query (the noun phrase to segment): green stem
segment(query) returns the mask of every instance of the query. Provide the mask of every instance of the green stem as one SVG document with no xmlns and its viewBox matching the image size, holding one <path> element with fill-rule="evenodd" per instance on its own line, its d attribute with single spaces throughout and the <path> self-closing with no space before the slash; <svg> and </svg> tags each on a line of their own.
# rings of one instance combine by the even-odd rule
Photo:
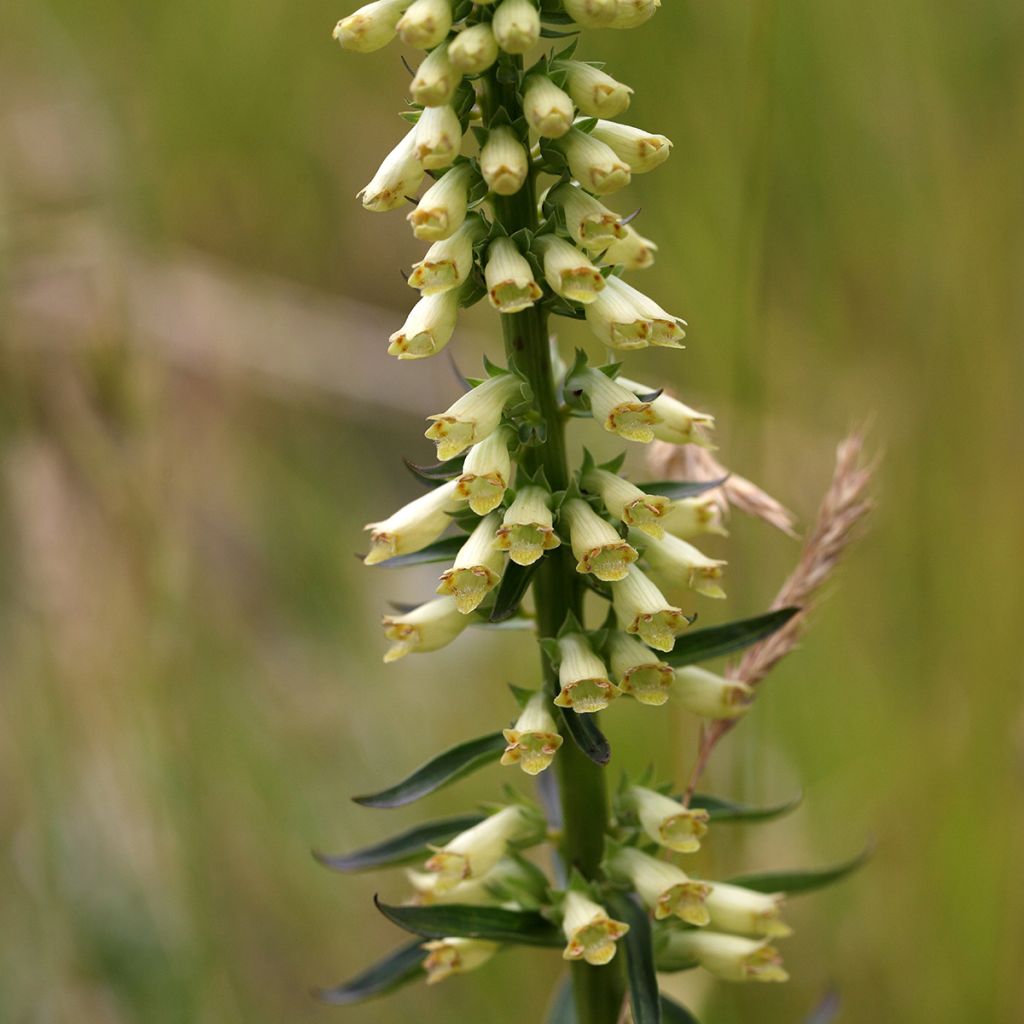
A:
<svg viewBox="0 0 1024 1024">
<path fill-rule="evenodd" d="M 536 306 L 520 313 L 501 316 L 506 353 L 531 385 L 538 412 L 546 426 L 545 444 L 524 450 L 519 465 L 530 474 L 542 468 L 553 491 L 565 489 L 570 479 L 566 453 L 564 421 L 560 410 L 549 341 L 547 311 Z M 587 880 L 597 876 L 608 823 L 607 796 L 604 770 L 583 754 L 563 727 L 563 744 L 556 759 L 563 824 L 561 852 L 567 868 L 575 867 Z M 582 606 L 582 590 L 570 552 L 563 546 L 545 556 L 534 578 L 533 590 L 539 638 L 554 637 L 571 609 L 579 618 Z M 619 962 L 601 968 L 574 962 L 572 975 L 578 1024 L 616 1024 L 625 994 Z M 498 64 L 482 79 L 481 104 L 485 125 L 502 106 L 514 122 L 523 115 L 517 85 L 500 80 L 521 69 L 521 58 Z M 536 230 L 538 223 L 535 174 L 532 170 L 522 190 L 510 197 L 492 196 L 495 218 L 510 235 L 522 229 Z M 557 674 L 542 654 L 541 658 L 546 690 L 554 697 L 559 689 Z"/>
</svg>

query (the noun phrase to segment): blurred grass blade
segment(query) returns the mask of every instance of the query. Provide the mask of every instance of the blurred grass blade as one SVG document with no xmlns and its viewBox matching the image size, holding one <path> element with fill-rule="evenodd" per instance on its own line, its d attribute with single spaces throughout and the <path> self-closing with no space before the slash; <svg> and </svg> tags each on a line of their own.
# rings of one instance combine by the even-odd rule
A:
<svg viewBox="0 0 1024 1024">
<path fill-rule="evenodd" d="M 800 608 L 788 607 L 744 620 L 739 620 L 685 634 L 678 638 L 673 651 L 662 655 L 662 660 L 675 667 L 680 667 L 732 653 L 747 647 L 777 631 L 799 612 Z"/>
<path fill-rule="evenodd" d="M 422 564 L 445 562 L 451 562 L 466 541 L 466 536 L 453 536 L 441 539 L 418 551 L 388 559 L 373 566 L 370 568 L 399 568 Z"/>
<path fill-rule="evenodd" d="M 426 906 L 393 906 L 384 904 L 375 896 L 375 904 L 382 914 L 401 928 L 428 938 L 463 937 L 525 945 L 551 947 L 564 945 L 564 940 L 559 930 L 537 912 L 511 910 L 498 907 L 452 904 L 441 904 Z"/>
<path fill-rule="evenodd" d="M 425 976 L 421 965 L 427 954 L 418 940 L 396 950 L 391 954 L 352 979 L 336 987 L 315 991 L 316 998 L 334 1005 L 349 1005 L 390 992 L 395 989 Z"/>
<path fill-rule="evenodd" d="M 868 843 L 856 856 L 844 862 L 827 868 L 759 873 L 745 875 L 730 879 L 731 883 L 761 892 L 795 894 L 813 891 L 826 887 L 841 880 L 862 866 L 869 859 L 873 852 L 873 843 Z"/>
<path fill-rule="evenodd" d="M 607 739 L 597 726 L 594 714 L 579 714 L 571 710 L 562 708 L 562 717 L 569 733 L 575 743 L 588 758 L 600 766 L 608 765 L 611 755 L 611 749 Z"/>
<path fill-rule="evenodd" d="M 635 485 L 641 490 L 648 494 L 665 497 L 674 500 L 689 498 L 698 496 L 722 485 L 729 477 L 725 476 L 711 481 L 681 481 L 661 480 L 641 482 Z"/>
<path fill-rule="evenodd" d="M 515 615 L 528 588 L 539 563 L 535 563 L 529 566 L 521 566 L 510 561 L 507 565 L 497 592 L 494 606 L 489 617 L 491 622 L 496 623 L 504 621 Z"/>
<path fill-rule="evenodd" d="M 315 858 L 329 868 L 343 872 L 352 872 L 393 865 L 404 864 L 426 855 L 428 844 L 443 843 L 457 834 L 479 823 L 485 817 L 482 813 L 448 818 L 418 825 L 392 838 L 347 854 L 329 855 L 314 851 Z"/>
<path fill-rule="evenodd" d="M 545 1024 L 577 1024 L 578 1020 L 575 1007 L 572 978 L 571 976 L 564 979 L 559 986 L 545 1020 Z"/>
<path fill-rule="evenodd" d="M 623 939 L 626 956 L 629 996 L 634 1024 L 661 1024 L 662 1016 L 653 951 L 650 919 L 647 913 L 629 896 L 618 894 L 608 900 L 608 908 L 613 917 L 629 925 L 629 930 Z"/>
<path fill-rule="evenodd" d="M 784 815 L 797 808 L 802 801 L 803 794 L 799 793 L 794 797 L 782 803 L 760 807 L 746 805 L 703 794 L 695 794 L 690 801 L 691 808 L 708 810 L 711 820 L 718 822 L 744 822 L 751 823 L 771 820 Z"/>
<path fill-rule="evenodd" d="M 804 1024 L 830 1024 L 838 1015 L 841 1005 L 838 991 L 830 990 L 824 995 L 819 1003 L 806 1020 Z"/>
<path fill-rule="evenodd" d="M 506 746 L 502 733 L 497 732 L 457 745 L 428 761 L 406 778 L 395 785 L 373 794 L 353 797 L 353 801 L 363 806 L 379 808 L 395 808 L 409 804 L 452 783 L 489 763 L 493 762 Z"/>
<path fill-rule="evenodd" d="M 696 1017 L 687 1009 L 668 997 L 661 996 L 662 1024 L 700 1024 Z"/>
</svg>

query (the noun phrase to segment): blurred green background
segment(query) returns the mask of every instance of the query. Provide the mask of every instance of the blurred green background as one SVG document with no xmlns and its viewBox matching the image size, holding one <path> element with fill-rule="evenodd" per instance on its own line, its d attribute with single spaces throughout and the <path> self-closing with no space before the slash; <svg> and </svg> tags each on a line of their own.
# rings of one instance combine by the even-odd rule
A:
<svg viewBox="0 0 1024 1024">
<path fill-rule="evenodd" d="M 0 660 L 1 1020 L 101 1024 L 457 1020 L 538 1019 L 560 969 L 556 957 L 517 951 L 474 976 L 345 1011 L 316 1004 L 308 988 L 341 980 L 399 941 L 369 903 L 373 891 L 401 898 L 399 876 L 335 877 L 312 861 L 309 848 L 345 849 L 493 795 L 506 776 L 497 767 L 405 811 L 359 810 L 347 797 L 396 778 L 441 747 L 506 723 L 505 681 L 534 682 L 534 659 L 523 634 L 471 632 L 445 652 L 382 669 L 376 619 L 386 598 L 427 596 L 431 572 L 364 571 L 354 559 L 362 525 L 417 493 L 398 458 L 430 458 L 421 417 L 445 407 L 457 391 L 444 362 L 394 365 L 382 352 L 412 299 L 398 272 L 421 251 L 401 218 L 365 214 L 353 197 L 397 136 L 405 75 L 395 47 L 369 58 L 339 53 L 329 31 L 348 7 L 277 0 L 35 0 L 6 8 L 0 46 Z M 804 787 L 806 803 L 792 818 L 755 828 L 716 830 L 705 867 L 716 872 L 825 863 L 850 855 L 873 833 L 878 851 L 869 868 L 838 889 L 794 903 L 789 986 L 736 988 L 691 975 L 673 984 L 709 1024 L 801 1022 L 828 990 L 840 992 L 842 1022 L 1014 1024 L 1024 1018 L 1024 864 L 1022 666 L 1024 226 L 1024 7 L 1014 0 L 886 3 L 667 0 L 657 19 L 639 32 L 589 34 L 582 51 L 637 88 L 630 120 L 674 139 L 673 161 L 616 199 L 661 246 L 642 286 L 691 321 L 688 352 L 637 358 L 638 375 L 670 383 L 719 416 L 721 456 L 810 520 L 829 477 L 833 447 L 849 426 L 871 419 L 871 446 L 884 452 L 877 515 L 803 646 L 770 680 L 768 696 L 718 754 L 710 779 L 722 796 L 773 801 Z M 707 545 L 730 560 L 728 607 L 699 607 L 707 622 L 762 611 L 797 554 L 794 542 L 739 518 L 728 541 Z M 679 711 L 616 706 L 607 723 L 625 767 L 655 762 L 682 777 L 693 758 L 693 724 Z M 491 315 L 474 309 L 452 347 L 467 373 L 500 349 Z"/>
</svg>

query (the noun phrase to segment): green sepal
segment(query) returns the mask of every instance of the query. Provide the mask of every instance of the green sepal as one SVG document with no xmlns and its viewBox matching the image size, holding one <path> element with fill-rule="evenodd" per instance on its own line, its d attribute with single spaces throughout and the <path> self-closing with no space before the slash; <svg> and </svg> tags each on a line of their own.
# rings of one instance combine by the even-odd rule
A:
<svg viewBox="0 0 1024 1024">
<path fill-rule="evenodd" d="M 521 945 L 549 947 L 562 947 L 564 941 L 558 929 L 539 913 L 532 910 L 519 911 L 496 907 L 450 904 L 440 904 L 425 906 L 394 906 L 383 903 L 375 895 L 374 902 L 378 910 L 400 928 L 427 938 L 465 937 Z"/>
<path fill-rule="evenodd" d="M 602 469 L 617 475 L 621 470 L 626 458 L 626 452 L 622 451 L 616 456 L 607 462 L 600 464 L 598 468 Z"/>
<path fill-rule="evenodd" d="M 427 465 L 419 465 L 406 458 L 402 460 L 405 467 L 413 476 L 422 482 L 434 486 L 461 476 L 463 472 L 464 456 L 460 456 L 447 462 Z"/>
<path fill-rule="evenodd" d="M 626 960 L 629 996 L 634 1024 L 661 1024 L 661 1006 L 654 959 L 652 934 L 650 917 L 630 895 L 614 894 L 607 901 L 607 906 L 613 917 L 629 925 L 629 929 L 622 941 L 626 955 Z"/>
<path fill-rule="evenodd" d="M 493 623 L 502 622 L 513 617 L 518 611 L 522 601 L 531 583 L 540 561 L 527 566 L 522 566 L 509 560 L 507 564 L 497 591 L 493 606 L 488 617 L 489 621 Z"/>
<path fill-rule="evenodd" d="M 530 229 L 524 227 L 513 233 L 510 237 L 511 240 L 516 246 L 521 255 L 525 255 L 529 252 L 532 245 L 534 234 Z"/>
<path fill-rule="evenodd" d="M 546 904 L 550 886 L 548 878 L 538 866 L 517 853 L 512 853 L 509 858 L 515 862 L 521 873 L 521 877 L 505 877 L 485 886 L 489 892 L 503 902 L 515 902 L 525 910 L 539 910 Z"/>
<path fill-rule="evenodd" d="M 543 637 L 538 640 L 539 646 L 553 668 L 557 670 L 560 663 L 560 653 L 556 639 L 548 637 Z"/>
<path fill-rule="evenodd" d="M 492 378 L 504 375 L 509 373 L 510 369 L 494 362 L 484 353 L 483 360 L 483 365 L 488 378 Z"/>
<path fill-rule="evenodd" d="M 605 374 L 610 380 L 615 380 L 618 376 L 623 364 L 620 362 L 613 362 L 597 368 L 600 372 Z"/>
<path fill-rule="evenodd" d="M 557 639 L 573 634 L 580 634 L 586 637 L 586 631 L 573 611 L 569 609 L 566 614 L 562 624 L 556 635 Z"/>
<path fill-rule="evenodd" d="M 685 634 L 677 639 L 673 651 L 663 655 L 661 659 L 674 667 L 681 667 L 732 653 L 747 647 L 773 634 L 788 622 L 801 610 L 796 607 L 788 607 L 748 619 L 735 621 Z"/>
<path fill-rule="evenodd" d="M 595 117 L 585 117 L 574 122 L 572 127 L 586 134 L 591 134 L 596 127 L 599 119 Z"/>
<path fill-rule="evenodd" d="M 561 296 L 552 294 L 542 301 L 542 305 L 549 313 L 569 319 L 584 320 L 586 316 L 584 307 L 580 304 L 575 304 Z"/>
<path fill-rule="evenodd" d="M 562 50 L 552 55 L 551 60 L 552 64 L 557 61 L 567 61 L 571 60 L 579 44 L 579 40 L 575 39 Z"/>
<path fill-rule="evenodd" d="M 551 69 L 548 73 L 549 79 L 560 89 L 565 91 L 567 83 L 568 75 L 567 70 Z"/>
<path fill-rule="evenodd" d="M 449 536 L 434 542 L 419 551 L 397 556 L 375 564 L 369 568 L 402 568 L 416 565 L 449 562 L 453 559 L 467 539 L 465 536 Z"/>
<path fill-rule="evenodd" d="M 453 8 L 453 22 L 457 24 L 461 21 L 465 20 L 472 12 L 474 7 L 472 0 L 457 0 Z"/>
<path fill-rule="evenodd" d="M 580 714 L 568 708 L 560 708 L 567 731 L 576 745 L 592 762 L 603 767 L 609 763 L 611 756 L 610 744 L 595 722 L 596 714 Z"/>
<path fill-rule="evenodd" d="M 694 809 L 703 809 L 708 811 L 711 820 L 720 823 L 729 823 L 733 822 L 752 823 L 769 821 L 783 816 L 795 810 L 802 802 L 803 794 L 799 792 L 795 797 L 778 804 L 759 807 L 737 803 L 705 794 L 693 794 L 689 806 Z"/>
<path fill-rule="evenodd" d="M 675 500 L 695 497 L 721 486 L 729 478 L 727 476 L 711 481 L 679 481 L 663 480 L 647 481 L 635 485 L 646 493 Z"/>
<path fill-rule="evenodd" d="M 557 31 L 542 25 L 540 33 L 541 37 L 556 39 L 578 37 L 579 33 L 579 29 L 568 32 Z"/>
<path fill-rule="evenodd" d="M 422 966 L 427 954 L 421 941 L 417 940 L 401 947 L 348 981 L 332 988 L 315 990 L 314 994 L 317 999 L 332 1005 L 350 1005 L 391 992 L 408 983 L 425 977 Z"/>
<path fill-rule="evenodd" d="M 507 685 L 520 710 L 524 710 L 527 704 L 539 691 L 521 687 L 511 683 Z"/>
<path fill-rule="evenodd" d="M 780 871 L 747 874 L 730 879 L 730 883 L 760 892 L 769 893 L 783 893 L 790 895 L 813 891 L 824 888 L 841 880 L 864 865 L 874 852 L 874 843 L 869 841 L 857 855 L 839 864 L 819 869 Z"/>
<path fill-rule="evenodd" d="M 399 114 L 400 118 L 409 123 L 414 125 L 418 123 L 423 111 L 422 107 L 417 108 L 404 111 Z"/>
</svg>

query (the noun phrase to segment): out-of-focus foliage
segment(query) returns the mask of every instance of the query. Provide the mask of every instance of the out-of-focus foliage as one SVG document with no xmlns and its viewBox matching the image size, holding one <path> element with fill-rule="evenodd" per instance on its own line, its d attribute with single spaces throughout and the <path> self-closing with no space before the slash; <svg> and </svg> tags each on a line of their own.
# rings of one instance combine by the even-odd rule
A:
<svg viewBox="0 0 1024 1024">
<path fill-rule="evenodd" d="M 366 215 L 352 198 L 403 124 L 388 118 L 402 65 L 338 52 L 329 33 L 344 10 L 323 2 L 36 0 L 5 9 L 0 55 L 0 655 L 1 1019 L 95 1024 L 316 1021 L 485 1020 L 529 979 L 538 1014 L 558 968 L 541 954 L 515 950 L 473 977 L 348 1011 L 321 1008 L 306 991 L 352 974 L 397 941 L 369 900 L 377 888 L 393 903 L 406 892 L 398 875 L 339 880 L 312 862 L 308 848 L 353 848 L 401 830 L 421 811 L 359 809 L 346 798 L 413 769 L 435 750 L 504 725 L 514 713 L 504 683 L 534 680 L 516 633 L 468 635 L 429 662 L 382 667 L 375 620 L 395 577 L 358 567 L 359 528 L 417 492 L 399 457 L 430 461 L 427 441 L 409 447 L 418 418 L 447 405 L 456 390 L 444 366 L 393 366 L 381 353 L 412 296 L 397 272 L 420 251 L 401 218 Z M 636 89 L 632 120 L 675 140 L 672 163 L 642 183 L 660 256 L 643 285 L 691 320 L 688 352 L 649 363 L 719 417 L 723 459 L 810 518 L 841 432 L 868 414 L 885 453 L 879 515 L 805 644 L 769 681 L 770 695 L 715 755 L 715 792 L 752 803 L 776 802 L 807 781 L 803 808 L 755 831 L 716 827 L 706 853 L 717 874 L 839 860 L 874 832 L 876 858 L 846 885 L 795 908 L 789 984 L 753 993 L 684 977 L 679 991 L 708 1024 L 801 1021 L 835 988 L 848 1021 L 1009 1024 L 1022 1019 L 1024 710 L 1021 700 L 1022 427 L 1024 18 L 1013 0 L 841 4 L 673 0 L 645 30 L 595 35 L 589 47 Z M 743 521 L 718 549 L 731 560 L 728 610 L 698 606 L 704 624 L 763 610 L 796 554 L 794 543 Z M 680 711 L 628 707 L 608 723 L 629 768 L 671 756 L 681 777 L 693 758 L 694 726 Z M 469 809 L 502 779 L 496 767 L 429 798 L 436 817 Z M 484 318 L 470 317 L 453 346 L 466 372 L 477 371 Z M 420 726 L 394 744 L 394 716 Z M 412 569 L 427 596 L 435 566 Z"/>
</svg>

